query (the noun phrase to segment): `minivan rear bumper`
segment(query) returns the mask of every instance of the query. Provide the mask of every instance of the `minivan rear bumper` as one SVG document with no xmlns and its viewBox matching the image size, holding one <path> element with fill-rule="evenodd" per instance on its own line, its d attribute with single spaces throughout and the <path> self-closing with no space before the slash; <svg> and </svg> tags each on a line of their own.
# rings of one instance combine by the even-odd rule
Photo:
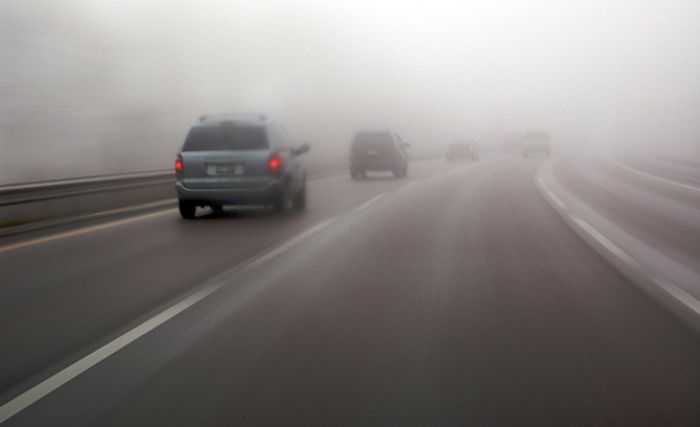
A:
<svg viewBox="0 0 700 427">
<path fill-rule="evenodd" d="M 225 205 L 263 205 L 272 204 L 283 188 L 283 182 L 276 180 L 259 187 L 242 189 L 240 188 L 188 188 L 181 181 L 176 182 L 176 191 L 180 200 L 196 201 L 205 204 L 215 203 Z"/>
</svg>

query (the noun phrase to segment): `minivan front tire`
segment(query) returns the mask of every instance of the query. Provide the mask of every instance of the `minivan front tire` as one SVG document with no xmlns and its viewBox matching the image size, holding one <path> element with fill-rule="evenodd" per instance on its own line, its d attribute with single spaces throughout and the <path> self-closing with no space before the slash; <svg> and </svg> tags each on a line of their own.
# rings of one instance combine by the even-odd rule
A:
<svg viewBox="0 0 700 427">
<path fill-rule="evenodd" d="M 187 219 L 194 219 L 196 210 L 196 203 L 187 200 L 183 200 L 179 199 L 179 211 L 182 218 Z"/>
</svg>

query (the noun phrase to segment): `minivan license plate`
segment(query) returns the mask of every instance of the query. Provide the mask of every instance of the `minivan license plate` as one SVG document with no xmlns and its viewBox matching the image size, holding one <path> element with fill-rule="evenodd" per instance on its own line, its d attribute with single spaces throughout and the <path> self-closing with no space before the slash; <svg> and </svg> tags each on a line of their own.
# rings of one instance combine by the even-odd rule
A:
<svg viewBox="0 0 700 427">
<path fill-rule="evenodd" d="M 217 174 L 228 174 L 232 173 L 234 169 L 234 165 L 226 164 L 217 164 L 215 169 Z"/>
<path fill-rule="evenodd" d="M 243 165 L 239 164 L 217 164 L 213 165 L 208 165 L 208 173 L 211 175 L 244 175 L 245 171 Z"/>
</svg>

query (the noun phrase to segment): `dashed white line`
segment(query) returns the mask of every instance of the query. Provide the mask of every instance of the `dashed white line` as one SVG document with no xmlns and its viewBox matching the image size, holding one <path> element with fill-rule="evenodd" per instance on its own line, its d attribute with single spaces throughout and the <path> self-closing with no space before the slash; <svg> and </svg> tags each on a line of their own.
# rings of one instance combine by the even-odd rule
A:
<svg viewBox="0 0 700 427">
<path fill-rule="evenodd" d="M 615 165 L 628 171 L 639 175 L 662 182 L 680 187 L 691 190 L 700 192 L 700 188 L 692 185 L 686 184 L 676 181 L 647 173 L 630 167 L 614 159 L 608 154 L 606 157 L 607 160 Z"/>
<path fill-rule="evenodd" d="M 411 181 L 399 189 L 399 191 L 403 192 L 419 182 L 419 180 L 413 180 Z"/>
<path fill-rule="evenodd" d="M 386 194 L 382 193 L 373 197 L 356 208 L 351 211 L 352 214 L 357 213 L 367 208 L 382 198 L 386 196 L 384 195 Z"/>
<path fill-rule="evenodd" d="M 329 219 L 310 228 L 275 248 L 240 264 L 223 273 L 224 279 L 216 280 L 179 302 L 168 308 L 67 367 L 21 394 L 0 407 L 0 423 L 2 423 L 49 394 L 138 339 L 204 299 L 229 283 L 226 278 L 238 271 L 255 267 L 277 256 L 332 223 L 335 219 Z"/>
<path fill-rule="evenodd" d="M 256 258 L 242 267 L 246 270 L 254 268 L 268 261 L 289 249 L 302 241 L 311 235 L 326 227 L 335 220 L 331 218 L 316 225 L 299 234 L 276 248 Z"/>
</svg>

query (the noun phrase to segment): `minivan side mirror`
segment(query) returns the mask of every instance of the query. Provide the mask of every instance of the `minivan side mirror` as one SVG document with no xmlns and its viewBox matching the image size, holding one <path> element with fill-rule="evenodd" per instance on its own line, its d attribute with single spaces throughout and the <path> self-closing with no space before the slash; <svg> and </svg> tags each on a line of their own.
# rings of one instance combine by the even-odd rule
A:
<svg viewBox="0 0 700 427">
<path fill-rule="evenodd" d="M 292 149 L 291 151 L 294 156 L 297 156 L 306 153 L 310 150 L 310 146 L 306 143 L 303 143 L 293 148 Z"/>
</svg>

